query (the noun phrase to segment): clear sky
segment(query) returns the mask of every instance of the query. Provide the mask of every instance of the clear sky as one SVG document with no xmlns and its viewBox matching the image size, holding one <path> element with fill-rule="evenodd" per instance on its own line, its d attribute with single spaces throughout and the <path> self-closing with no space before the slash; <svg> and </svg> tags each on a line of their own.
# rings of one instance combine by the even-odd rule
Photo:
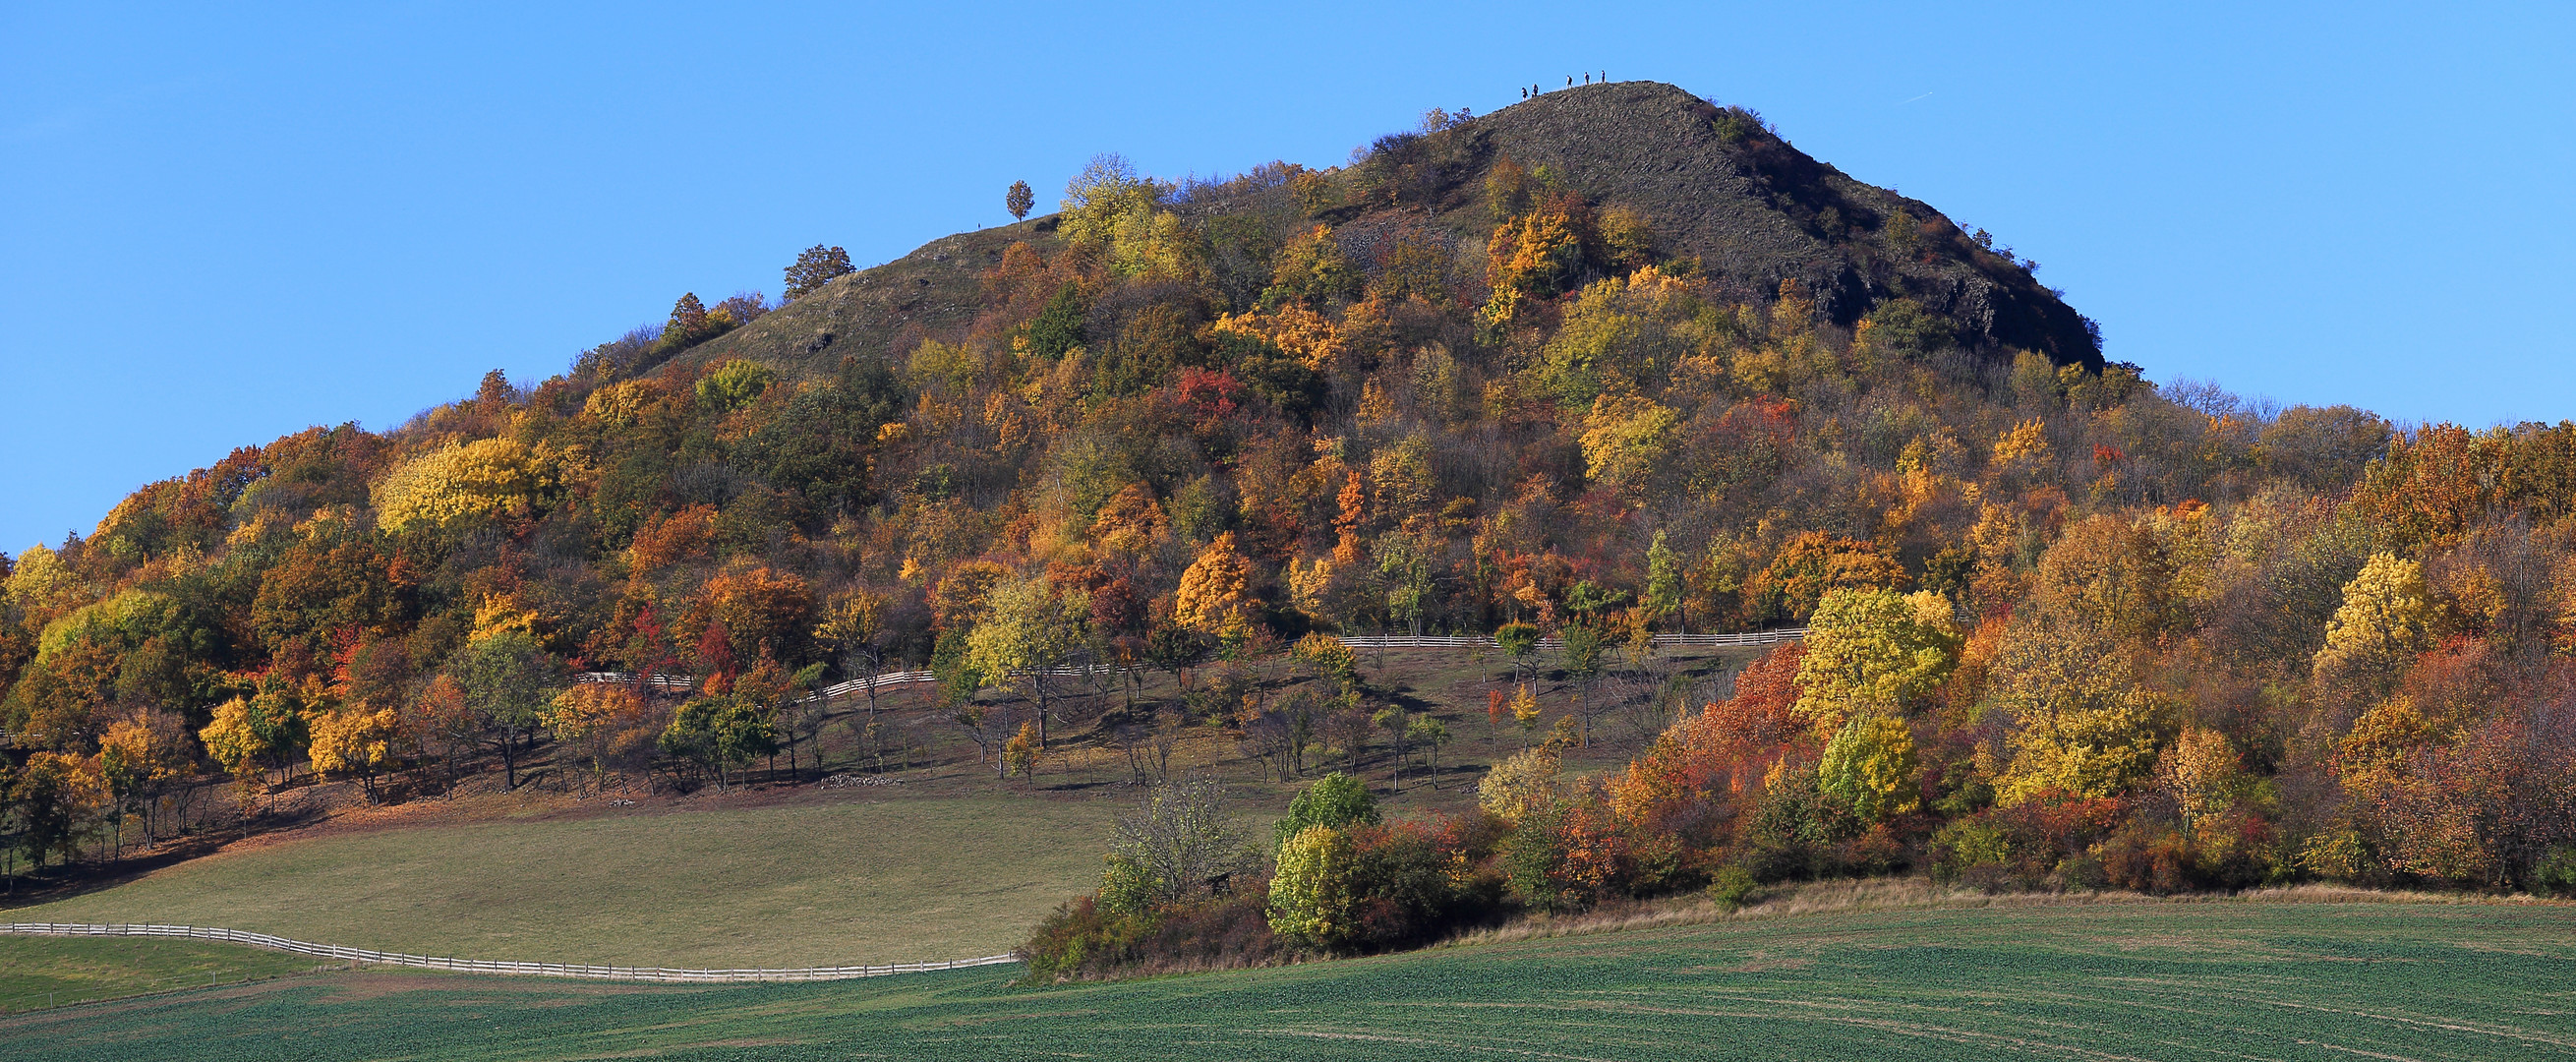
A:
<svg viewBox="0 0 2576 1062">
<path fill-rule="evenodd" d="M 2219 4 L 1657 4 L 931 5 L 62 4 L 16 0 L 0 7 L 0 291 L 0 550 L 87 531 L 128 490 L 315 423 L 389 427 L 499 367 L 525 382 L 561 371 L 576 351 L 663 316 L 679 293 L 774 292 L 798 249 L 828 242 L 873 265 L 947 232 L 1001 222 L 1004 186 L 1027 178 L 1043 205 L 1090 154 L 1114 149 L 1161 177 L 1234 172 L 1273 158 L 1326 166 L 1434 106 L 1491 111 L 1582 69 L 1666 82 L 1763 112 L 1794 144 L 1862 180 L 1896 187 L 2010 243 L 2106 330 L 2108 356 L 2289 403 L 2355 403 L 2397 418 L 2487 423 L 2576 417 L 2568 307 L 2576 224 L 2576 6 Z"/>
</svg>

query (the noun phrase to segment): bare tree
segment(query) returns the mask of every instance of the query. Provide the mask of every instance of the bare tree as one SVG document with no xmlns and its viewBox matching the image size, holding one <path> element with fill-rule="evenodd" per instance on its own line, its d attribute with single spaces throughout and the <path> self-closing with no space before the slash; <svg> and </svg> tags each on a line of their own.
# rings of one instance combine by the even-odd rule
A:
<svg viewBox="0 0 2576 1062">
<path fill-rule="evenodd" d="M 1168 904 L 1223 885 L 1232 873 L 1250 866 L 1258 857 L 1224 812 L 1224 787 L 1212 779 L 1195 777 L 1151 786 L 1136 809 L 1119 817 L 1113 836 L 1113 850 L 1145 872 L 1158 899 Z"/>
<path fill-rule="evenodd" d="M 1290 722 L 1284 712 L 1272 710 L 1245 721 L 1240 745 L 1245 753 L 1255 758 L 1284 782 L 1292 777 L 1292 742 Z"/>
<path fill-rule="evenodd" d="M 1164 711 L 1157 714 L 1149 742 L 1157 781 L 1168 781 L 1170 777 L 1170 759 L 1180 739 L 1185 719 L 1177 712 Z"/>
</svg>

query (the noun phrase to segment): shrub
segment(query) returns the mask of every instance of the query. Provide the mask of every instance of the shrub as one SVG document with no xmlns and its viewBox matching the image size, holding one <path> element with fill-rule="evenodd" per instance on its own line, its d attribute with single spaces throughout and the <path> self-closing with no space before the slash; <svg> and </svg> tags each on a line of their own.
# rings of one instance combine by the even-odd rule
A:
<svg viewBox="0 0 2576 1062">
<path fill-rule="evenodd" d="M 1104 909 L 1093 896 L 1075 899 L 1045 919 L 1019 953 L 1029 964 L 1028 983 L 1043 984 L 1162 973 L 1272 965 L 1292 957 L 1294 948 L 1270 929 L 1265 916 L 1266 882 L 1149 915 L 1125 914 Z"/>
<path fill-rule="evenodd" d="M 2534 868 L 2532 878 L 2533 891 L 2542 895 L 2564 898 L 2576 895 L 2576 846 L 2561 845 L 2550 850 L 2540 859 Z"/>
<path fill-rule="evenodd" d="M 2098 852 L 2093 850 L 2125 816 L 2124 802 L 2117 799 L 2080 797 L 2053 791 L 2009 808 L 1992 809 L 1947 824 L 1933 835 L 1928 845 L 1935 879 L 1989 887 L 2012 885 L 2024 888 L 2104 883 L 2114 874 L 2106 853 L 2118 853 L 2127 863 L 2121 881 L 2154 881 L 2152 853 L 2144 864 L 2121 845 L 2107 845 Z M 2147 867 L 2144 878 L 2136 876 L 2138 867 Z M 2090 868 L 2076 864 L 2094 861 Z"/>
<path fill-rule="evenodd" d="M 1431 825 L 1411 821 L 1380 826 L 1356 826 L 1350 831 L 1355 853 L 1355 878 L 1359 900 L 1352 948 L 1377 951 L 1426 943 L 1460 926 L 1487 919 L 1500 907 L 1504 882 L 1494 874 L 1475 870 L 1492 851 L 1493 840 L 1478 820 L 1443 820 Z"/>
<path fill-rule="evenodd" d="M 1731 911 L 1745 904 L 1759 888 L 1760 884 L 1752 872 L 1741 866 L 1730 865 L 1717 870 L 1708 889 L 1709 896 L 1721 909 Z"/>
<path fill-rule="evenodd" d="M 1629 857 L 1624 838 L 1617 833 L 1608 815 L 1597 808 L 1559 799 L 1539 805 L 1527 812 L 1504 840 L 1500 861 L 1513 898 L 1527 906 L 1549 914 L 1586 910 L 1628 879 Z"/>
<path fill-rule="evenodd" d="M 1759 879 L 1768 882 L 1809 878 L 1828 873 L 1833 865 L 1833 842 L 1850 833 L 1847 813 L 1821 790 L 1816 772 L 1805 770 L 1782 770 L 1769 779 L 1744 833 L 1743 865 Z"/>
</svg>

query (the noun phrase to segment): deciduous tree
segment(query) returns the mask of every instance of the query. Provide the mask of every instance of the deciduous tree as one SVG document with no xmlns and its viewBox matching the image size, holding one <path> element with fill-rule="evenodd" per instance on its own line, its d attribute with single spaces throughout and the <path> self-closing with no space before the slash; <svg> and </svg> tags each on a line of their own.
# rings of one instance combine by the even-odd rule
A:
<svg viewBox="0 0 2576 1062">
<path fill-rule="evenodd" d="M 311 753 L 313 767 L 318 772 L 355 774 L 361 781 L 363 791 L 371 804 L 377 800 L 377 780 L 386 767 L 395 762 L 406 739 L 400 715 L 391 707 L 372 709 L 357 707 L 326 714 L 313 722 Z"/>
<path fill-rule="evenodd" d="M 784 271 L 784 297 L 789 300 L 798 299 L 820 288 L 832 279 L 855 272 L 850 259 L 843 247 L 817 245 L 802 252 Z M 1014 188 L 1026 189 L 1024 184 Z"/>
<path fill-rule="evenodd" d="M 1033 191 L 1025 180 L 1015 180 L 1008 188 L 1005 199 L 1006 210 L 1014 219 L 1015 223 L 1022 221 L 1033 207 L 1035 202 Z"/>
<path fill-rule="evenodd" d="M 471 712 L 504 760 L 506 790 L 515 790 L 517 760 L 537 733 L 561 663 L 524 631 L 508 630 L 470 642 L 450 663 L 448 668 L 467 710 Z"/>
</svg>

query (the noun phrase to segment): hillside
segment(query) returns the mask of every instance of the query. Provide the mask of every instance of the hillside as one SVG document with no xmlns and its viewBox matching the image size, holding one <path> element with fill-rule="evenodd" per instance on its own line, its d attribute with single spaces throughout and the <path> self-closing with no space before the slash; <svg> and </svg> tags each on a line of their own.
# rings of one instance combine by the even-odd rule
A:
<svg viewBox="0 0 2576 1062">
<path fill-rule="evenodd" d="M 10 557 L 0 607 L 8 849 L 64 889 L 181 829 L 229 837 L 457 796 L 669 799 L 816 783 L 816 768 L 936 771 L 964 797 L 1024 800 L 1054 784 L 1224 822 L 1199 774 L 1312 797 L 1284 837 L 1217 836 L 1157 869 L 1132 835 L 1095 896 L 1045 927 L 1066 976 L 1403 948 L 1479 923 L 1682 893 L 1824 877 L 1922 872 L 1997 889 L 2208 890 L 2307 881 L 2560 893 L 2576 875 L 2576 424 L 2399 429 L 2365 410 L 2263 404 L 2103 360 L 2083 319 L 1930 207 L 1854 182 L 1791 147 L 1753 114 L 1649 83 L 1552 92 L 1487 117 L 1433 113 L 1325 171 L 1276 162 L 1221 180 L 1164 182 L 1106 154 L 1067 182 L 1056 214 L 946 239 L 867 272 L 819 245 L 789 267 L 799 298 L 677 299 L 667 324 L 600 345 L 541 383 L 502 377 L 389 431 L 314 427 L 135 491 L 87 535 Z M 1444 664 L 1410 672 L 1343 638 L 1461 635 Z M 1689 635 L 1794 628 L 1758 661 L 1685 659 Z M 892 671 L 921 698 L 896 714 L 851 685 Z M 1272 911 L 1258 888 L 1275 871 L 1323 909 Z M 1414 782 L 1442 762 L 1481 781 L 1422 800 Z"/>
</svg>

